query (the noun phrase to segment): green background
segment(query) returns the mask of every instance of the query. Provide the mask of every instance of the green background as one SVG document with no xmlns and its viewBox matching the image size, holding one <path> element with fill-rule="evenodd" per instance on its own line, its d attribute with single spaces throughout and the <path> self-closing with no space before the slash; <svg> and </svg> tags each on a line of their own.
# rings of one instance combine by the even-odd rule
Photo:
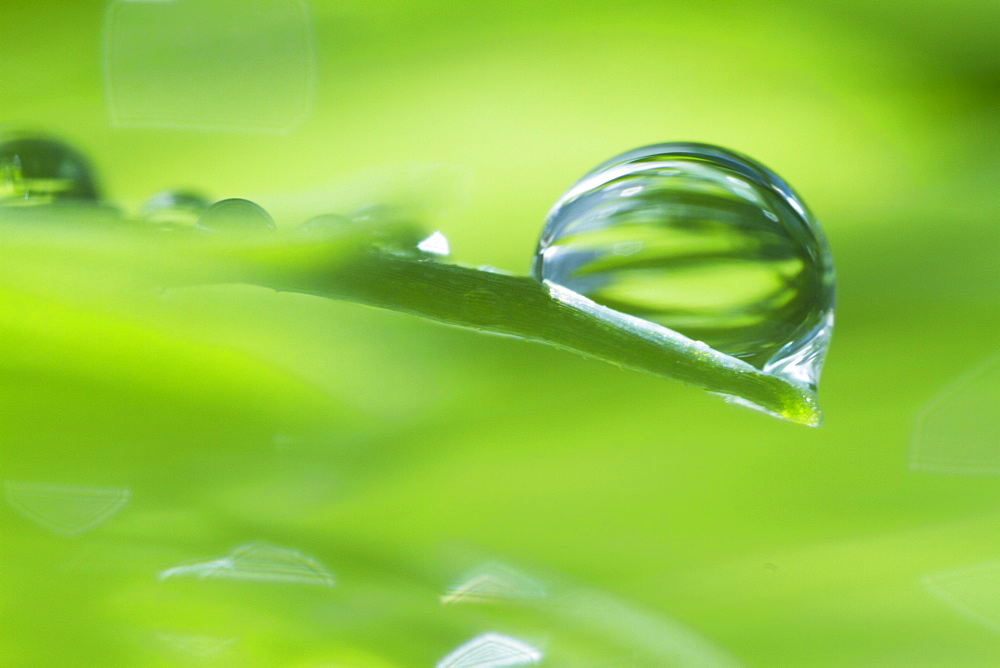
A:
<svg viewBox="0 0 1000 668">
<path fill-rule="evenodd" d="M 79 266 L 40 247 L 27 256 L 0 241 L 0 665 L 163 665 L 429 666 L 478 633 L 500 632 L 542 649 L 545 665 L 990 666 L 1000 657 L 1000 434 L 997 426 L 1000 293 L 1000 5 L 995 2 L 467 2 L 174 2 L 4 2 L 0 27 L 0 125 L 56 133 L 92 157 L 110 199 L 130 212 L 165 186 L 257 200 L 287 229 L 314 214 L 387 203 L 410 208 L 449 237 L 455 261 L 525 273 L 548 207 L 582 173 L 622 150 L 680 139 L 720 144 L 757 158 L 792 183 L 823 222 L 839 273 L 837 323 L 820 390 L 826 425 L 812 430 L 723 404 L 699 391 L 521 341 L 490 337 L 371 308 L 235 285 L 152 292 L 135 289 L 127 265 Z M 191 577 L 156 578 L 167 567 L 214 559 L 255 541 L 283 546 L 321 562 L 338 581 L 334 586 Z M 472 568 L 499 561 L 540 583 L 548 596 L 503 604 L 441 604 L 438 597 Z M 73 536 L 51 528 L 53 515 L 70 524 L 127 488 L 128 500 L 104 521 Z"/>
</svg>

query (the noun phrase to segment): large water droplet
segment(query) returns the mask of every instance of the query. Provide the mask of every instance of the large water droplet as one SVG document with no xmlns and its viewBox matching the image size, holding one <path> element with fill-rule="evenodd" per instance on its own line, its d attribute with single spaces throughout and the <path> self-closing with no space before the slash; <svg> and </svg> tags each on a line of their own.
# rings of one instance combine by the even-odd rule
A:
<svg viewBox="0 0 1000 668">
<path fill-rule="evenodd" d="M 246 199 L 234 198 L 218 201 L 203 212 L 197 221 L 196 229 L 207 232 L 225 234 L 251 234 L 265 232 L 275 228 L 272 218 L 262 207 Z"/>
<path fill-rule="evenodd" d="M 0 143 L 0 204 L 6 205 L 27 204 L 45 204 L 57 201 L 76 201 L 95 202 L 100 199 L 99 189 L 89 161 L 81 154 L 60 141 L 40 137 L 24 136 L 11 138 Z"/>
<path fill-rule="evenodd" d="M 580 179 L 552 208 L 543 230 L 533 267 L 535 277 L 566 287 L 610 308 L 655 322 L 778 376 L 815 387 L 832 328 L 834 292 L 832 260 L 820 227 L 794 192 L 773 172 L 745 156 L 712 145 L 672 143 L 639 148 L 606 161 Z"/>
</svg>

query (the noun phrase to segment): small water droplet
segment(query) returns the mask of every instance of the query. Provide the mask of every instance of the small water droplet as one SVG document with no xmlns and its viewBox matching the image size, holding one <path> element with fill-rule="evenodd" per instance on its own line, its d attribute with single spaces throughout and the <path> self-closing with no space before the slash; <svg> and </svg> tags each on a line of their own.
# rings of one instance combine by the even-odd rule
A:
<svg viewBox="0 0 1000 668">
<path fill-rule="evenodd" d="M 370 246 L 378 251 L 402 257 L 417 259 L 427 259 L 428 253 L 417 246 L 429 240 L 427 232 L 414 216 L 414 212 L 402 207 L 383 204 L 371 204 L 358 209 L 349 214 L 359 233 L 365 235 Z"/>
<path fill-rule="evenodd" d="M 274 222 L 268 213 L 260 206 L 248 200 L 237 198 L 232 198 L 216 202 L 204 211 L 198 219 L 196 225 L 196 229 L 207 232 L 225 234 L 251 234 L 265 232 L 275 229 Z"/>
<path fill-rule="evenodd" d="M 457 648 L 436 664 L 438 668 L 497 668 L 511 666 L 525 666 L 539 663 L 543 657 L 541 651 L 519 640 L 496 633 L 486 633 L 475 638 Z"/>
<path fill-rule="evenodd" d="M 44 204 L 60 201 L 73 201 L 96 202 L 100 199 L 99 188 L 90 163 L 83 155 L 66 144 L 54 139 L 19 135 L 0 143 L 0 203 L 6 206 Z"/>
<path fill-rule="evenodd" d="M 759 369 L 815 388 L 832 327 L 834 292 L 832 261 L 820 228 L 793 191 L 773 172 L 745 156 L 707 144 L 673 143 L 645 147 L 622 154 L 598 166 L 572 186 L 549 213 L 534 260 L 533 275 L 569 289 L 609 308 L 654 322 L 745 361 Z"/>
<path fill-rule="evenodd" d="M 323 240 L 335 238 L 349 234 L 359 227 L 358 223 L 350 218 L 337 214 L 322 214 L 311 218 L 298 227 L 295 231 L 296 236 L 306 239 Z"/>
<path fill-rule="evenodd" d="M 224 653 L 238 641 L 234 636 L 229 638 L 203 635 L 195 635 L 184 633 L 172 633 L 162 632 L 155 635 L 158 639 L 171 649 L 183 656 L 203 660 L 215 658 Z"/>
<path fill-rule="evenodd" d="M 158 575 L 161 580 L 179 576 L 191 576 L 201 579 L 229 579 L 294 583 L 325 586 L 334 586 L 335 580 L 331 573 L 315 559 L 292 549 L 261 543 L 252 543 L 237 547 L 229 554 L 216 559 L 173 567 L 163 571 Z"/>
<path fill-rule="evenodd" d="M 146 221 L 166 229 L 191 228 L 195 226 L 199 218 L 210 206 L 208 199 L 194 191 L 179 189 L 160 191 L 148 198 L 144 203 L 139 215 Z"/>
</svg>

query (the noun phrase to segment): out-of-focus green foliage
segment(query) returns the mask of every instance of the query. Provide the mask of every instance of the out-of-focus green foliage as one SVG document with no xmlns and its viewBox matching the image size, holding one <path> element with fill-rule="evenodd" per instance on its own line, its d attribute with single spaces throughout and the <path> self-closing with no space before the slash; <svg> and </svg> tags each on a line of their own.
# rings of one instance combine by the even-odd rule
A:
<svg viewBox="0 0 1000 668">
<path fill-rule="evenodd" d="M 525 273 L 546 209 L 579 174 L 621 150 L 658 141 L 692 140 L 729 146 L 761 160 L 797 187 L 825 226 L 838 270 L 837 328 L 820 391 L 828 424 L 813 431 L 729 407 L 697 391 L 515 340 L 487 337 L 394 313 L 239 284 L 162 289 L 136 278 L 153 265 L 93 264 L 49 251 L 0 256 L 0 665 L 431 665 L 480 633 L 497 632 L 540 648 L 548 665 L 991 665 L 1000 653 L 1000 595 L 988 565 L 1000 559 L 996 423 L 982 413 L 997 404 L 998 253 L 1000 77 L 994 2 L 533 3 L 401 2 L 220 2 L 211 10 L 194 0 L 161 3 L 13 3 L 0 24 L 0 125 L 59 135 L 93 159 L 107 197 L 131 216 L 152 193 L 177 186 L 259 202 L 285 230 L 313 215 L 390 204 L 417 211 L 450 238 L 457 260 Z M 545 591 L 506 605 L 439 600 L 485 561 L 506 563 Z M 260 543 L 288 549 L 270 578 L 237 577 L 219 563 Z M 180 12 L 160 17 L 200 58 L 140 33 L 141 11 Z M 156 119 L 139 103 L 154 85 L 180 99 Z"/>
</svg>

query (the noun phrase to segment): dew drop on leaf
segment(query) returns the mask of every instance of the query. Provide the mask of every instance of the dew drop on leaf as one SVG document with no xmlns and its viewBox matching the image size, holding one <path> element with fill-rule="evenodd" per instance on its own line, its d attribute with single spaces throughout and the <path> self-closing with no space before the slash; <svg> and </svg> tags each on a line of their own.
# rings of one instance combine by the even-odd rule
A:
<svg viewBox="0 0 1000 668">
<path fill-rule="evenodd" d="M 246 199 L 232 198 L 216 202 L 203 212 L 196 222 L 196 229 L 206 232 L 225 234 L 249 234 L 265 232 L 275 228 L 272 218 L 262 207 Z"/>
<path fill-rule="evenodd" d="M 815 388 L 832 328 L 834 295 L 833 263 L 820 227 L 796 194 L 773 172 L 745 156 L 711 145 L 670 142 L 629 151 L 598 166 L 570 188 L 549 212 L 534 259 L 533 276 L 569 289 L 607 307 L 654 322 L 745 361 L 763 371 Z"/>
<path fill-rule="evenodd" d="M 100 199 L 99 188 L 90 163 L 82 154 L 60 141 L 42 137 L 16 136 L 0 142 L 0 204 L 6 205 L 29 204 L 46 204 L 58 201 L 72 201 L 95 202 Z"/>
<path fill-rule="evenodd" d="M 147 199 L 144 203 L 140 215 L 144 221 L 168 228 L 190 228 L 194 227 L 202 213 L 210 206 L 210 202 L 198 192 L 180 189 L 172 189 L 158 192 Z"/>
<path fill-rule="evenodd" d="M 358 226 L 351 218 L 337 214 L 322 214 L 310 218 L 295 230 L 296 236 L 303 239 L 322 240 L 351 235 Z"/>
</svg>

